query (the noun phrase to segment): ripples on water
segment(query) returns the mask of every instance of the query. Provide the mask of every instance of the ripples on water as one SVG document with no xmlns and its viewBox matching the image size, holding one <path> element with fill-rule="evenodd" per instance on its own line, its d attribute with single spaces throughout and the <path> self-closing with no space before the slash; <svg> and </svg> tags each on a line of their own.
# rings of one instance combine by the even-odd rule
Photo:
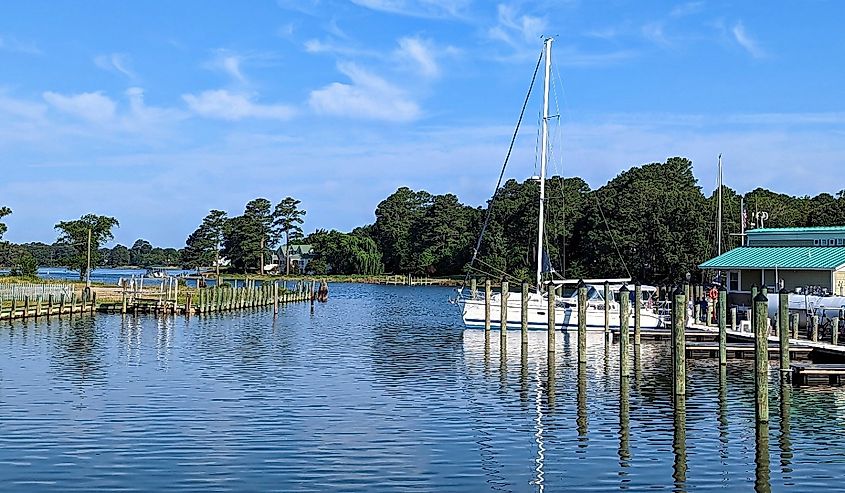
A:
<svg viewBox="0 0 845 493">
<path fill-rule="evenodd" d="M 336 284 L 330 302 L 311 313 L 307 304 L 287 306 L 277 320 L 266 310 L 185 319 L 111 316 L 2 324 L 0 338 L 0 489 L 12 491 L 172 490 L 389 491 L 561 491 L 757 489 L 820 491 L 838 487 L 845 470 L 843 443 L 845 392 L 829 387 L 786 388 L 784 402 L 776 369 L 772 372 L 769 434 L 754 429 L 752 362 L 730 361 L 723 377 L 711 360 L 691 360 L 685 413 L 673 412 L 668 345 L 644 342 L 628 382 L 619 382 L 617 344 L 607 354 L 600 337 L 590 341 L 589 364 L 579 379 L 574 341 L 558 332 L 556 356 L 550 373 L 545 332 L 531 332 L 528 355 L 521 356 L 518 330 L 509 334 L 506 357 L 502 359 L 498 331 L 486 342 L 482 331 L 462 331 L 455 307 L 446 304 L 448 289 Z"/>
</svg>

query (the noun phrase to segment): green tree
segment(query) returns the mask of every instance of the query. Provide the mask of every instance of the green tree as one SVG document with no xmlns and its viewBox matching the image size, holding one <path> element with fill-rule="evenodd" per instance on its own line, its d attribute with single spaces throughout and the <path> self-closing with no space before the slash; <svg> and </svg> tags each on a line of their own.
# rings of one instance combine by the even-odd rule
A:
<svg viewBox="0 0 845 493">
<path fill-rule="evenodd" d="M 333 230 L 328 232 L 320 230 L 308 236 L 317 253 L 317 258 L 308 265 L 313 271 L 318 269 L 335 274 L 360 274 L 371 275 L 383 273 L 382 257 L 375 242 L 372 238 L 349 233 L 343 233 Z"/>
<path fill-rule="evenodd" d="M 226 222 L 226 226 L 223 244 L 223 255 L 227 257 L 234 268 L 245 273 L 253 269 L 257 270 L 259 266 L 266 247 L 267 235 L 267 229 L 257 216 L 244 214 L 230 219 Z"/>
<path fill-rule="evenodd" d="M 89 262 L 88 253 L 90 236 L 90 265 L 93 270 L 101 261 L 98 251 L 101 246 L 113 238 L 112 228 L 119 227 L 119 222 L 112 217 L 87 214 L 76 220 L 62 221 L 55 225 L 55 229 L 59 230 L 58 242 L 73 248 L 73 253 L 69 260 L 69 265 L 80 270 L 80 280 L 85 279 Z"/>
<path fill-rule="evenodd" d="M 149 261 L 148 257 L 152 250 L 152 245 L 147 240 L 139 239 L 135 241 L 130 249 L 130 261 L 133 266 L 146 267 L 152 265 Z"/>
<path fill-rule="evenodd" d="M 215 266 L 216 275 L 219 280 L 220 272 L 220 252 L 223 243 L 227 220 L 227 213 L 220 210 L 211 210 L 199 226 L 188 238 L 182 254 L 182 261 L 184 265 L 194 268 L 211 265 Z"/>
<path fill-rule="evenodd" d="M 14 250 L 16 251 L 14 263 L 10 271 L 10 275 L 33 278 L 37 278 L 37 263 L 35 257 L 25 248 L 18 247 Z"/>
<path fill-rule="evenodd" d="M 12 210 L 6 206 L 2 206 L 0 209 L 0 219 L 9 215 L 12 213 Z M 0 240 L 7 230 L 7 224 L 0 222 Z"/>
<path fill-rule="evenodd" d="M 117 244 L 110 250 L 109 255 L 109 264 L 113 266 L 123 266 L 130 265 L 131 259 L 130 250 L 125 246 L 121 244 Z"/>
<path fill-rule="evenodd" d="M 384 259 L 385 269 L 390 272 L 407 272 L 413 269 L 414 224 L 421 218 L 432 199 L 431 194 L 424 191 L 416 192 L 406 187 L 402 187 L 379 204 L 375 212 L 376 218 L 372 233 L 380 251 L 384 252 Z"/>
<path fill-rule="evenodd" d="M 300 225 L 303 223 L 303 217 L 307 212 L 299 208 L 300 201 L 291 197 L 287 197 L 277 204 L 273 213 L 273 224 L 275 231 L 276 241 L 273 242 L 277 244 L 279 238 L 283 233 L 285 241 L 285 249 L 289 248 L 291 241 L 302 237 L 302 229 Z M 290 263 L 286 261 L 285 273 L 289 275 Z"/>
</svg>

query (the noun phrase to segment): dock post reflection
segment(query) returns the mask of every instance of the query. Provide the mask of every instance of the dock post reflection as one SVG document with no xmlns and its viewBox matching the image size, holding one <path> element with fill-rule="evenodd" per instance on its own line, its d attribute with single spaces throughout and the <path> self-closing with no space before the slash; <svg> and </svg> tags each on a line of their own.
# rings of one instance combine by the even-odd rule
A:
<svg viewBox="0 0 845 493">
<path fill-rule="evenodd" d="M 547 363 L 547 398 L 549 410 L 553 409 L 555 404 L 555 388 L 556 384 L 555 380 L 556 376 L 555 353 L 551 351 L 548 355 Z"/>
<path fill-rule="evenodd" d="M 792 385 L 782 374 L 780 384 L 780 419 L 779 423 L 780 431 L 779 439 L 781 470 L 785 480 L 792 471 L 791 463 L 793 456 L 791 445 L 790 420 L 792 397 Z"/>
<path fill-rule="evenodd" d="M 685 486 L 687 469 L 686 438 L 686 399 L 684 394 L 679 394 L 674 396 L 673 445 L 674 460 L 673 467 L 673 478 L 676 491 L 687 491 Z"/>
<path fill-rule="evenodd" d="M 755 443 L 755 492 L 760 493 L 767 493 L 771 492 L 770 473 L 769 442 L 769 427 L 768 422 L 757 421 L 755 429 L 756 438 Z"/>
<path fill-rule="evenodd" d="M 527 347 L 521 352 L 520 365 L 520 375 L 519 379 L 520 385 L 520 400 L 525 404 L 528 400 L 528 375 L 529 377 L 528 368 L 528 362 Z"/>
<path fill-rule="evenodd" d="M 620 377 L 619 412 L 619 444 L 618 451 L 620 470 L 620 477 L 628 476 L 625 470 L 630 467 L 630 402 L 629 398 L 630 384 L 629 378 Z"/>
<path fill-rule="evenodd" d="M 584 449 L 587 447 L 588 420 L 587 399 L 587 391 L 586 364 L 579 364 L 577 378 L 577 408 L 576 421 L 578 437 L 578 449 Z"/>
<path fill-rule="evenodd" d="M 718 409 L 719 449 L 720 456 L 723 465 L 726 465 L 726 461 L 728 457 L 728 443 L 729 427 L 727 401 L 727 367 L 720 365 L 719 372 L 718 403 Z"/>
</svg>

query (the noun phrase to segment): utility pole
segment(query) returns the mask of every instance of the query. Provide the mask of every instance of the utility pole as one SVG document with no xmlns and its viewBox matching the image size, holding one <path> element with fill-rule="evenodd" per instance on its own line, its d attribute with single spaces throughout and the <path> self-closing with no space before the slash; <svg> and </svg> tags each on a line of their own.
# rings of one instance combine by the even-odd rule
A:
<svg viewBox="0 0 845 493">
<path fill-rule="evenodd" d="M 92 231 L 90 227 L 88 228 L 87 243 L 87 256 L 86 279 L 86 287 L 90 288 L 91 286 L 90 280 L 91 264 L 91 247 Z"/>
</svg>

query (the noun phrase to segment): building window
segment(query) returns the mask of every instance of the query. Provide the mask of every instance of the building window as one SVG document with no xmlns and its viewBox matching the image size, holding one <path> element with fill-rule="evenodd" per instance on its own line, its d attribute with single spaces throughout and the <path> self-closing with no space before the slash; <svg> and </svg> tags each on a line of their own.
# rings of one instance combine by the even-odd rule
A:
<svg viewBox="0 0 845 493">
<path fill-rule="evenodd" d="M 728 284 L 727 286 L 729 291 L 733 292 L 737 292 L 740 290 L 740 286 L 739 271 L 730 271 L 728 274 Z"/>
</svg>

